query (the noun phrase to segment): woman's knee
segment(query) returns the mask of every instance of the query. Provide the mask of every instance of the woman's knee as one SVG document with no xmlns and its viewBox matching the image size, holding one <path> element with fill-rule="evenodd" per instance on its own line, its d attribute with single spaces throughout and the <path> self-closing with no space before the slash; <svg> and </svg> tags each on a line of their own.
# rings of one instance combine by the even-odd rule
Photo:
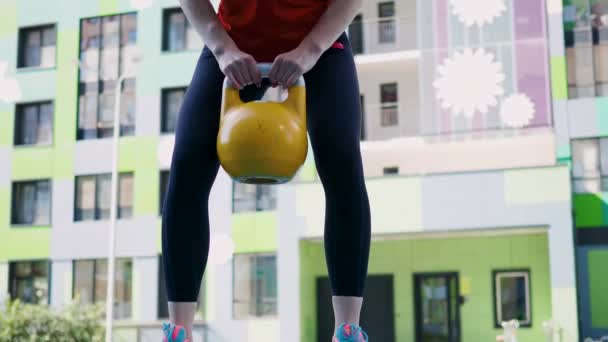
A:
<svg viewBox="0 0 608 342">
<path fill-rule="evenodd" d="M 363 182 L 363 168 L 361 155 L 359 149 L 352 148 L 350 149 L 337 151 L 333 148 L 328 148 L 328 151 L 321 152 L 316 160 L 317 170 L 322 181 L 325 184 L 338 186 L 339 185 L 344 185 L 352 187 L 357 184 Z"/>
</svg>

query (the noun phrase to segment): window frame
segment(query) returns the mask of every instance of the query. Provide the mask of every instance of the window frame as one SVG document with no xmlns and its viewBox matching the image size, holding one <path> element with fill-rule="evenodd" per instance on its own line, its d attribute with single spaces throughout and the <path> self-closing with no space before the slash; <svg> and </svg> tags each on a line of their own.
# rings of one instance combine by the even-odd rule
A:
<svg viewBox="0 0 608 342">
<path fill-rule="evenodd" d="M 54 146 L 55 137 L 54 136 L 55 110 L 55 102 L 52 100 L 36 100 L 38 101 L 16 103 L 14 109 L 13 139 L 13 147 L 17 148 L 40 147 L 50 147 Z M 41 108 L 44 105 L 52 105 L 52 111 L 50 120 L 51 124 L 51 137 L 49 143 L 38 143 L 32 144 L 18 143 L 20 135 L 18 134 L 19 128 L 24 127 L 19 123 L 22 123 L 21 119 L 24 114 L 24 108 L 32 106 L 36 106 L 37 114 L 37 119 L 38 131 L 40 126 Z"/>
<path fill-rule="evenodd" d="M 572 163 L 574 164 L 576 160 L 575 157 L 575 149 L 574 147 L 577 142 L 591 141 L 597 144 L 598 155 L 597 156 L 599 173 L 599 177 L 579 177 L 575 176 L 574 171 L 574 165 L 570 170 L 570 174 L 572 182 L 572 192 L 576 194 L 593 194 L 593 192 L 578 192 L 575 186 L 577 182 L 582 181 L 599 181 L 599 192 L 603 192 L 604 186 L 608 187 L 608 169 L 605 175 L 602 172 L 602 141 L 606 141 L 607 150 L 605 152 L 607 156 L 606 158 L 608 159 L 608 137 L 586 137 L 584 138 L 578 138 L 570 140 L 570 146 L 572 153 Z"/>
<path fill-rule="evenodd" d="M 93 304 L 102 301 L 95 297 L 97 284 L 96 279 L 98 267 L 98 263 L 102 261 L 107 261 L 107 258 L 85 258 L 81 259 L 75 259 L 71 260 L 72 268 L 72 273 L 71 300 L 75 300 L 76 290 L 76 262 L 93 262 L 93 273 L 92 286 L 90 289 L 92 296 L 91 303 L 84 303 L 87 304 Z M 130 302 L 131 307 L 129 316 L 124 318 L 114 318 L 114 320 L 121 319 L 133 319 L 134 299 L 133 292 L 134 294 L 134 285 L 133 276 L 135 265 L 133 257 L 118 257 L 115 261 L 126 261 L 130 263 L 131 267 L 130 294 L 131 301 Z M 114 268 L 115 276 L 114 280 L 116 283 L 116 273 L 118 272 L 118 268 Z M 106 284 L 106 288 L 108 284 L 108 279 L 106 279 Z M 116 311 L 114 311 L 114 315 L 116 315 Z M 116 296 L 116 291 L 114 293 Z"/>
<path fill-rule="evenodd" d="M 103 176 L 111 176 L 111 173 L 101 173 L 97 174 L 79 174 L 74 176 L 74 192 L 73 213 L 72 222 L 76 223 L 85 222 L 96 222 L 109 220 L 101 217 L 98 213 L 100 209 L 98 198 L 99 188 L 100 190 L 99 179 Z M 117 186 L 116 215 L 116 220 L 127 220 L 135 218 L 134 212 L 135 192 L 135 171 L 124 171 L 122 172 L 118 172 Z M 95 185 L 94 202 L 95 200 L 94 215 L 94 219 L 90 220 L 86 219 L 77 219 L 77 213 L 79 196 L 78 180 L 82 177 L 94 177 Z M 121 217 L 120 202 L 120 192 L 121 194 L 120 184 L 122 175 L 131 175 L 133 182 L 132 194 L 133 202 L 131 209 L 131 215 L 128 217 Z"/>
<path fill-rule="evenodd" d="M 387 167 L 383 167 L 383 175 L 386 176 L 395 176 L 399 175 L 399 166 L 385 166 Z"/>
<path fill-rule="evenodd" d="M 161 23 L 161 53 L 173 53 L 190 52 L 197 51 L 198 47 L 193 47 L 189 46 L 188 41 L 188 30 L 190 29 L 194 30 L 194 29 L 185 14 L 181 7 L 177 6 L 178 7 L 168 7 L 162 8 Z M 185 36 L 183 37 L 184 41 L 184 49 L 175 49 L 173 50 L 169 49 L 170 43 L 169 26 L 171 14 L 181 13 L 184 17 L 185 22 L 184 23 L 185 26 L 184 29 Z M 202 42 L 201 45 L 204 45 Z"/>
<path fill-rule="evenodd" d="M 398 35 L 397 22 L 397 12 L 396 1 L 392 0 L 385 0 L 377 3 L 377 19 L 378 37 L 377 44 L 396 44 L 398 39 Z M 389 27 L 390 24 L 392 27 L 392 40 L 384 40 L 382 31 L 383 27 Z M 392 16 L 383 16 L 383 6 L 389 6 L 392 5 Z"/>
<path fill-rule="evenodd" d="M 602 75 L 597 69 L 608 68 L 608 63 L 597 56 L 598 50 L 602 47 L 607 47 L 608 41 L 600 39 L 601 32 L 608 32 L 608 25 L 598 26 L 594 25 L 591 19 L 591 15 L 598 15 L 594 12 L 591 1 L 585 1 L 584 8 L 578 7 L 577 4 L 572 4 L 568 8 L 564 8 L 564 11 L 578 11 L 583 9 L 587 17 L 585 22 L 573 20 L 562 19 L 564 26 L 564 47 L 566 55 L 568 99 L 575 99 L 600 97 L 608 95 L 608 80 L 602 79 Z M 589 84 L 576 82 L 571 84 L 570 79 L 571 74 L 578 75 L 580 69 L 576 67 L 576 58 L 577 48 L 587 51 L 590 62 L 588 66 L 592 72 L 592 79 Z M 579 88 L 588 88 L 587 91 L 592 91 L 593 95 L 587 93 L 579 94 Z M 605 65 L 598 65 L 598 61 L 604 61 Z M 574 53 L 574 62 L 570 58 L 572 53 Z M 586 36 L 584 40 L 576 39 Z M 570 66 L 574 63 L 574 71 Z M 608 14 L 608 9 L 607 12 L 602 14 Z"/>
<path fill-rule="evenodd" d="M 57 43 L 58 37 L 57 26 L 57 22 L 52 22 L 48 23 L 42 24 L 23 26 L 18 28 L 17 38 L 18 40 L 17 45 L 17 71 L 36 70 L 51 70 L 57 68 L 57 60 L 58 52 Z M 44 66 L 40 65 L 36 66 L 24 66 L 25 50 L 26 45 L 25 42 L 25 34 L 34 31 L 38 31 L 41 35 L 41 43 L 40 48 L 42 49 L 44 42 L 43 43 L 44 29 L 54 28 L 55 44 L 54 62 L 52 66 Z M 41 65 L 42 63 L 42 56 L 41 58 Z"/>
<path fill-rule="evenodd" d="M 45 178 L 43 179 L 36 179 L 14 180 L 11 183 L 11 196 L 9 212 L 10 212 L 10 228 L 33 227 L 51 227 L 53 219 L 52 215 L 53 213 L 53 183 L 51 178 Z M 16 185 L 26 183 L 36 183 L 36 196 L 38 193 L 38 183 L 42 182 L 47 182 L 49 189 L 49 220 L 48 224 L 43 224 L 15 223 L 14 220 L 18 206 L 15 202 L 16 190 Z"/>
<path fill-rule="evenodd" d="M 501 274 L 519 276 L 524 275 L 527 281 L 526 286 L 526 293 L 527 301 L 526 312 L 529 319 L 527 322 L 519 321 L 520 328 L 533 328 L 533 309 L 532 286 L 532 273 L 530 268 L 520 268 L 518 269 L 498 269 L 492 270 L 492 294 L 494 325 L 495 328 L 501 329 L 502 327 L 499 320 L 499 305 L 500 298 L 498 289 L 499 283 L 497 279 Z M 500 316 L 503 316 L 501 311 Z"/>
<path fill-rule="evenodd" d="M 183 91 L 182 104 L 189 86 L 179 86 L 175 87 L 169 87 L 161 89 L 161 103 L 160 110 L 161 108 L 160 123 L 160 135 L 175 135 L 175 130 L 169 131 L 166 126 L 167 108 L 168 103 L 167 98 L 171 93 L 179 91 Z M 175 123 L 176 121 L 176 129 L 177 127 L 177 122 L 179 115 L 177 112 Z"/>
<path fill-rule="evenodd" d="M 118 78 L 110 81 L 102 79 L 101 74 L 102 69 L 103 34 L 103 18 L 110 17 L 117 17 L 118 25 L 118 53 L 117 57 L 118 63 L 118 75 L 122 73 L 124 47 L 129 45 L 124 45 L 122 40 L 123 36 L 124 18 L 128 16 L 135 16 L 138 25 L 140 19 L 137 11 L 129 11 L 104 15 L 92 16 L 79 18 L 78 25 L 78 52 L 80 61 L 83 50 L 82 45 L 83 29 L 83 22 L 90 20 L 99 20 L 99 34 L 95 49 L 99 52 L 99 59 L 96 66 L 97 78 L 95 82 L 86 83 L 82 81 L 83 70 L 78 66 L 76 94 L 77 99 L 76 110 L 76 141 L 95 140 L 109 138 L 104 134 L 104 130 L 110 130 L 109 137 L 111 137 L 115 127 L 112 125 L 111 129 L 99 127 L 99 123 L 102 122 L 102 96 L 104 93 L 113 94 L 115 102 L 116 98 L 115 86 Z M 135 76 L 129 78 L 125 78 L 120 88 L 121 104 L 119 116 L 119 137 L 132 137 L 136 135 L 137 113 L 137 94 L 136 87 L 137 77 Z M 88 93 L 86 84 L 95 84 L 95 92 L 91 91 L 90 94 L 95 94 L 96 121 L 95 138 L 88 137 L 82 132 L 80 127 L 81 119 L 81 97 L 86 97 Z M 133 102 L 135 106 L 135 117 L 132 126 L 123 126 L 123 107 L 127 106 L 125 99 L 126 93 L 130 93 L 131 88 L 133 95 Z M 136 24 L 136 36 L 135 45 L 137 45 L 137 35 L 139 32 L 139 28 Z M 112 91 L 104 91 L 109 87 Z"/>
<path fill-rule="evenodd" d="M 385 82 L 379 84 L 380 97 L 380 127 L 384 128 L 395 127 L 399 126 L 399 81 L 393 81 L 391 82 Z M 389 110 L 396 110 L 396 121 L 391 124 L 385 124 L 383 119 L 384 117 L 384 109 Z M 393 85 L 395 88 L 395 93 L 396 101 L 390 102 L 383 100 L 383 95 L 387 87 L 392 87 Z"/>
<path fill-rule="evenodd" d="M 275 318 L 279 315 L 278 308 L 278 299 L 279 301 L 278 292 L 279 281 L 278 274 L 278 253 L 271 251 L 266 252 L 254 252 L 234 253 L 231 262 L 232 266 L 231 285 L 231 305 L 232 319 L 241 321 L 261 319 Z M 237 317 L 235 311 L 235 304 L 243 302 L 237 302 L 236 298 L 235 287 L 236 263 L 237 257 L 247 257 L 255 259 L 255 268 L 258 269 L 258 258 L 263 257 L 273 257 L 275 262 L 275 269 L 277 293 L 275 302 L 277 311 L 276 314 L 260 315 L 251 315 L 251 305 L 255 305 L 256 313 L 259 308 L 257 308 L 258 302 L 255 297 L 251 302 L 248 303 L 248 314 L 244 317 Z"/>
<path fill-rule="evenodd" d="M 52 282 L 52 264 L 50 260 L 46 259 L 27 259 L 25 260 L 9 260 L 8 263 L 9 272 L 8 277 L 8 286 L 9 298 L 13 299 L 13 291 L 15 291 L 13 281 L 15 274 L 14 265 L 18 263 L 27 263 L 34 264 L 32 263 L 42 262 L 46 263 L 47 275 L 47 299 L 46 304 L 51 304 Z"/>
<path fill-rule="evenodd" d="M 232 214 L 250 213 L 259 212 L 264 212 L 277 211 L 278 201 L 277 193 L 275 189 L 273 189 L 272 185 L 250 184 L 244 184 L 247 185 L 255 186 L 255 199 L 254 197 L 255 210 L 240 211 L 236 211 L 235 200 L 236 188 L 237 184 L 243 184 L 232 180 L 232 182 L 231 210 Z M 262 207 L 259 203 L 259 199 L 261 196 L 262 191 L 260 189 L 261 186 L 265 186 L 269 187 L 274 190 L 273 194 L 274 200 L 274 206 L 269 209 L 262 208 Z"/>
</svg>

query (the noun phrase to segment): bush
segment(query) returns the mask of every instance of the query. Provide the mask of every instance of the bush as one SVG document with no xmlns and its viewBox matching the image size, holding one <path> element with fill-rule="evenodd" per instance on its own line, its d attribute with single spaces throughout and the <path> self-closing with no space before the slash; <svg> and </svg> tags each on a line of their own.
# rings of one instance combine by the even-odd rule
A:
<svg viewBox="0 0 608 342">
<path fill-rule="evenodd" d="M 54 342 L 99 342 L 104 340 L 104 328 L 103 323 L 104 308 L 101 304 L 84 306 L 74 303 L 67 306 L 62 310 L 54 310 L 45 305 L 38 305 L 24 304 L 19 301 L 7 302 L 5 308 L 0 308 L 0 342 L 41 342 L 45 341 Z"/>
</svg>

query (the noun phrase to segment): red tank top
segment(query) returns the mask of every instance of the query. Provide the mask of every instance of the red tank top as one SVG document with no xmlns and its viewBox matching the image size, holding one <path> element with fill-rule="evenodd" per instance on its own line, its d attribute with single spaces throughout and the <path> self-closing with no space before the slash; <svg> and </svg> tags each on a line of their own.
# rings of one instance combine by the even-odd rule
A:
<svg viewBox="0 0 608 342">
<path fill-rule="evenodd" d="M 330 0 L 221 0 L 218 12 L 218 16 L 222 24 L 236 44 L 241 50 L 251 55 L 259 62 L 272 62 L 277 55 L 287 52 L 297 47 L 311 30 L 326 10 Z"/>
</svg>

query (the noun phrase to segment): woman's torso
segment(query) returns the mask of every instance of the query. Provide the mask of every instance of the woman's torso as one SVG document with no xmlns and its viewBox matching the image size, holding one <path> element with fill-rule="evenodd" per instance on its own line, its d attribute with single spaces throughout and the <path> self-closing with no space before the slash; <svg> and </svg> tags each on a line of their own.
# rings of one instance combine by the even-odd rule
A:
<svg viewBox="0 0 608 342">
<path fill-rule="evenodd" d="M 252 55 L 259 62 L 272 62 L 277 55 L 296 48 L 316 24 L 327 8 L 329 0 L 221 0 L 219 7 L 218 16 L 225 29 L 241 50 Z"/>
</svg>

